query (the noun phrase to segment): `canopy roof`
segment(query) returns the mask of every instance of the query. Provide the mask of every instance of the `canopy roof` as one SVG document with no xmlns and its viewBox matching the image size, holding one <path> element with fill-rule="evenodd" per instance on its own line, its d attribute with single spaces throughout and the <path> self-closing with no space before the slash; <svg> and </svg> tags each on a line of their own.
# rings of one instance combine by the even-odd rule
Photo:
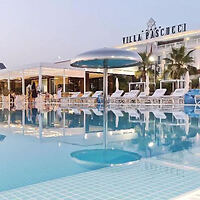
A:
<svg viewBox="0 0 200 200">
<path fill-rule="evenodd" d="M 41 70 L 41 74 L 44 76 L 59 76 L 74 77 L 83 78 L 84 76 L 84 72 L 87 71 L 97 73 L 102 73 L 104 69 L 96 68 L 98 69 L 90 68 L 92 69 L 86 68 L 79 68 L 71 67 L 70 65 L 70 61 L 64 61 L 66 62 L 52 63 L 54 64 L 48 63 L 40 63 L 32 65 L 28 65 L 14 69 L 6 69 L 0 70 L 0 80 L 6 79 L 10 78 L 11 80 L 14 79 L 18 79 L 23 77 L 26 78 L 34 77 L 38 76 L 39 72 L 40 68 Z M 108 72 L 112 74 L 116 74 L 133 75 L 137 69 L 136 67 L 126 67 L 128 68 L 109 69 Z"/>
</svg>

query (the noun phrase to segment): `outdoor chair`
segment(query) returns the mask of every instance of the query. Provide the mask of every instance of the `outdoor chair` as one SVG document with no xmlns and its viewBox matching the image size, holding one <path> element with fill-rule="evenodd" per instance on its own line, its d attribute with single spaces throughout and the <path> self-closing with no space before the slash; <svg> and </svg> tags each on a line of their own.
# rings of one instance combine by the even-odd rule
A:
<svg viewBox="0 0 200 200">
<path fill-rule="evenodd" d="M 92 96 L 85 99 L 85 102 L 89 104 L 93 104 L 98 102 L 97 101 L 98 97 L 102 97 L 103 93 L 103 91 L 96 91 Z"/>
<path fill-rule="evenodd" d="M 86 92 L 81 96 L 81 97 L 76 100 L 76 102 L 81 103 L 86 103 L 88 97 L 89 98 L 91 96 L 92 92 L 90 91 Z"/>
<path fill-rule="evenodd" d="M 156 89 L 153 94 L 152 96 L 145 96 L 140 98 L 143 100 L 143 104 L 144 103 L 159 104 L 160 102 L 161 97 L 163 97 L 163 96 L 167 90 L 168 89 Z"/>
<path fill-rule="evenodd" d="M 146 93 L 145 92 L 141 92 L 136 99 L 136 103 L 143 103 L 144 98 L 147 97 Z"/>
<path fill-rule="evenodd" d="M 79 97 L 81 93 L 82 92 L 72 92 L 70 97 L 62 97 L 61 99 L 61 103 L 64 104 L 76 103 L 77 98 L 79 98 Z"/>
<path fill-rule="evenodd" d="M 184 102 L 184 95 L 186 94 L 186 90 L 184 88 L 182 89 L 177 89 L 169 95 L 162 96 L 161 101 L 162 104 L 176 104 L 174 103 L 179 104 L 183 104 Z"/>
<path fill-rule="evenodd" d="M 111 103 L 117 103 L 117 102 L 121 96 L 124 92 L 124 90 L 117 90 L 108 98 L 108 102 Z"/>
<path fill-rule="evenodd" d="M 117 99 L 116 101 L 120 103 L 131 103 L 135 102 L 138 95 L 140 91 L 138 90 L 132 90 L 129 92 L 127 92 L 122 96 L 118 98 Z"/>
</svg>

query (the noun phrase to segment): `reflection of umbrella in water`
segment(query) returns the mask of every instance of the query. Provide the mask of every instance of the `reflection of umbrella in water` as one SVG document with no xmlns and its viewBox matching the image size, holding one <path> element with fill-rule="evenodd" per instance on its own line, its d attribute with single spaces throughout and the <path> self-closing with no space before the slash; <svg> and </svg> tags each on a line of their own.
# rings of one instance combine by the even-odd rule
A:
<svg viewBox="0 0 200 200">
<path fill-rule="evenodd" d="M 139 154 L 131 152 L 121 150 L 117 149 L 91 149 L 89 150 L 82 150 L 71 153 L 71 157 L 78 163 L 87 168 L 96 168 L 105 167 L 109 166 L 122 164 L 132 162 L 141 159 L 141 157 Z"/>
<path fill-rule="evenodd" d="M 0 141 L 3 141 L 4 140 L 6 136 L 5 135 L 1 135 L 0 133 Z"/>
</svg>

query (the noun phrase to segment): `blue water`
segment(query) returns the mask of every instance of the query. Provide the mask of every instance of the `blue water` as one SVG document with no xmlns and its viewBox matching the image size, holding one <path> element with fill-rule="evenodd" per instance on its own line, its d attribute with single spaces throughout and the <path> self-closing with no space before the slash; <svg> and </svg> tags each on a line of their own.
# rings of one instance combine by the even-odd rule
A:
<svg viewBox="0 0 200 200">
<path fill-rule="evenodd" d="M 200 124 L 200 109 L 192 107 L 162 108 L 153 107 L 120 109 L 116 108 L 108 110 L 108 129 L 107 136 L 103 135 L 103 114 L 102 110 L 79 109 L 79 108 L 72 109 L 48 108 L 42 111 L 35 108 L 23 111 L 21 110 L 16 111 L 0 110 L 0 191 L 7 190 L 19 187 L 44 181 L 85 172 L 90 170 L 94 170 L 101 167 L 100 163 L 91 168 L 92 162 L 104 160 L 104 153 L 100 155 L 93 152 L 88 158 L 81 155 L 79 160 L 73 158 L 74 152 L 84 152 L 88 150 L 104 149 L 115 150 L 120 153 L 119 159 L 130 161 L 131 158 L 123 157 L 123 152 L 129 152 L 138 156 L 138 159 L 152 157 L 158 155 L 190 149 L 199 145 L 199 140 L 197 140 Z M 118 163 L 116 155 L 114 155 L 114 162 Z"/>
</svg>

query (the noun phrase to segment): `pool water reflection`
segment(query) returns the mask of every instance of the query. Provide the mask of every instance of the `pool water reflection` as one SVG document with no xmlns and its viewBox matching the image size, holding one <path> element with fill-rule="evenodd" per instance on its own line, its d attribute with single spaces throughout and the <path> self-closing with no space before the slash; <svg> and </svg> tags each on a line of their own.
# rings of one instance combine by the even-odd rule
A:
<svg viewBox="0 0 200 200">
<path fill-rule="evenodd" d="M 148 106 L 150 107 L 114 108 L 108 108 L 108 130 L 106 135 L 103 134 L 103 110 L 96 108 L 91 109 L 87 108 L 69 108 L 61 109 L 60 107 L 48 108 L 42 110 L 35 108 L 24 110 L 18 110 L 12 111 L 4 110 L 0 110 L 0 129 L 3 140 L 0 140 L 0 156 L 1 160 L 0 171 L 0 191 L 61 177 L 68 176 L 91 170 L 81 163 L 75 162 L 71 155 L 75 152 L 96 149 L 94 150 L 103 149 L 122 151 L 136 154 L 140 157 L 145 158 L 186 150 L 199 146 L 200 132 L 200 113 L 198 109 L 194 107 L 161 108 Z"/>
</svg>

